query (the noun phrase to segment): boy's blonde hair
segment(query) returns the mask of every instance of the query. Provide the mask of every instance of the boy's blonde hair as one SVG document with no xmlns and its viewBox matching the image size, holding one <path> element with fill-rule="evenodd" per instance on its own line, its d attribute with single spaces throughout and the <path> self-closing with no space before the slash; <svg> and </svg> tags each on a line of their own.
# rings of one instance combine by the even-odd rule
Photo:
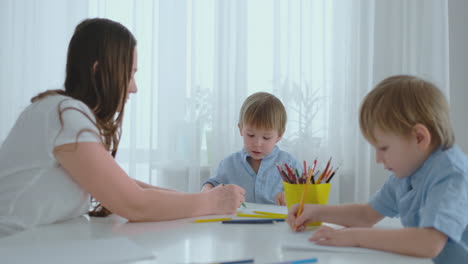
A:
<svg viewBox="0 0 468 264">
<path fill-rule="evenodd" d="M 378 128 L 386 132 L 395 133 L 402 136 L 409 136 L 413 128 L 416 124 L 421 124 L 427 127 L 431 135 L 431 144 L 435 147 L 450 148 L 454 143 L 454 135 L 449 116 L 449 106 L 447 101 L 442 93 L 434 84 L 416 77 L 407 75 L 399 75 L 387 78 L 382 81 L 369 93 L 365 97 L 360 109 L 360 125 L 361 131 L 366 139 L 373 144 L 376 143 L 374 129 Z"/>
<path fill-rule="evenodd" d="M 240 110 L 239 126 L 242 130 L 243 124 L 252 126 L 256 128 L 271 129 L 277 129 L 279 136 L 282 136 L 284 132 L 287 119 L 287 116 L 285 108 L 280 100 L 272 94 L 265 92 L 258 92 L 249 96 L 244 102 Z"/>
</svg>

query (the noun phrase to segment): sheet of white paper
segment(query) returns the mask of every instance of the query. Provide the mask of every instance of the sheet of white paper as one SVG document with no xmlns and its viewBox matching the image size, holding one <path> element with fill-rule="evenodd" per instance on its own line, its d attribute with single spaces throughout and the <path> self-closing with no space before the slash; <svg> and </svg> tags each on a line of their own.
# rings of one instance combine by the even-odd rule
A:
<svg viewBox="0 0 468 264">
<path fill-rule="evenodd" d="M 244 213 L 252 213 L 255 211 L 269 212 L 272 213 L 287 214 L 288 212 L 287 207 L 285 206 L 280 206 L 268 204 L 255 204 L 249 203 L 245 202 L 246 208 L 245 208 L 241 206 L 238 211 Z"/>
<path fill-rule="evenodd" d="M 344 247 L 326 246 L 318 245 L 308 240 L 308 239 L 314 232 L 310 232 L 304 231 L 306 232 L 295 233 L 293 232 L 285 237 L 281 246 L 283 249 L 296 250 L 326 251 L 340 252 L 355 253 L 367 253 L 365 254 L 373 253 L 377 253 L 382 254 L 382 251 L 373 250 L 371 249 L 351 247 Z"/>
<path fill-rule="evenodd" d="M 35 245 L 14 246 L 0 247 L 0 258 L 2 263 L 16 264 L 17 263 L 42 263 L 53 264 L 57 263 L 80 264 L 85 264 L 93 263 L 97 264 L 104 263 L 127 263 L 131 261 L 136 261 L 155 258 L 154 254 L 150 251 L 142 248 L 127 238 L 108 238 L 110 239 L 67 241 L 62 243 Z"/>
</svg>

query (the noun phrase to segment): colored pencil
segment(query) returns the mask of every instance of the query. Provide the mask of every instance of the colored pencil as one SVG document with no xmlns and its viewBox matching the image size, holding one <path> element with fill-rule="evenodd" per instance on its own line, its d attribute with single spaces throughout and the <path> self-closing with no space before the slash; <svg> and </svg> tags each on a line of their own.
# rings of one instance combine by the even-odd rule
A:
<svg viewBox="0 0 468 264">
<path fill-rule="evenodd" d="M 326 183 L 329 183 L 331 179 L 332 179 L 336 172 L 339 168 L 340 167 L 337 167 L 326 181 Z"/>
<path fill-rule="evenodd" d="M 269 215 L 265 214 L 253 214 L 237 213 L 237 216 L 242 217 L 246 217 L 263 218 L 277 219 L 280 218 L 286 218 L 286 215 L 278 214 L 273 214 Z"/>
<path fill-rule="evenodd" d="M 296 260 L 290 261 L 278 262 L 272 264 L 299 264 L 314 263 L 318 262 L 318 259 L 317 258 L 313 258 L 311 259 Z"/>
<path fill-rule="evenodd" d="M 239 260 L 229 261 L 218 262 L 214 262 L 206 263 L 207 264 L 241 264 L 254 263 L 254 259 L 247 259 L 243 260 Z M 202 263 L 192 263 L 195 264 L 204 264 Z"/>
<path fill-rule="evenodd" d="M 227 221 L 232 219 L 230 218 L 213 218 L 211 219 L 200 219 L 194 220 L 195 223 L 199 223 L 214 222 Z"/>
<path fill-rule="evenodd" d="M 319 184 L 320 184 L 324 176 L 327 174 L 329 166 L 330 166 L 330 163 L 332 158 L 330 157 L 329 161 L 328 161 L 326 166 L 324 170 L 317 181 L 315 181 Z"/>
<path fill-rule="evenodd" d="M 286 163 L 284 164 L 288 173 L 290 178 L 292 179 L 292 183 L 297 183 L 296 177 L 295 177 L 294 173 L 289 166 Z"/>
<path fill-rule="evenodd" d="M 222 221 L 223 224 L 272 224 L 276 222 L 283 222 L 286 220 L 284 219 L 236 219 L 232 220 Z"/>
<path fill-rule="evenodd" d="M 277 218 L 287 217 L 287 214 L 275 213 L 270 212 L 256 211 L 252 211 L 257 214 L 269 215 L 274 216 L 278 216 Z"/>
<path fill-rule="evenodd" d="M 230 261 L 224 262 L 212 263 L 215 264 L 241 264 L 254 263 L 254 259 L 247 259 L 246 260 L 242 260 Z"/>
</svg>

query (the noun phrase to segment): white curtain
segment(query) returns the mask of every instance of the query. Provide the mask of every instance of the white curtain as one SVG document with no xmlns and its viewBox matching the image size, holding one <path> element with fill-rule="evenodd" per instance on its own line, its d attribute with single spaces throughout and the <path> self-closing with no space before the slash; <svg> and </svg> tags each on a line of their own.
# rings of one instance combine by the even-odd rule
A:
<svg viewBox="0 0 468 264">
<path fill-rule="evenodd" d="M 138 93 L 132 96 L 126 109 L 121 146 L 116 160 L 132 177 L 161 186 L 192 192 L 199 191 L 201 181 L 207 178 L 222 158 L 242 148 L 242 141 L 237 128 L 238 113 L 244 98 L 257 91 L 268 91 L 278 96 L 286 106 L 289 118 L 286 132 L 279 146 L 302 160 L 312 161 L 318 157 L 322 166 L 331 156 L 335 165 L 340 165 L 338 176 L 334 178 L 330 203 L 367 201 L 388 175 L 374 163 L 373 151 L 360 134 L 358 123 L 358 108 L 363 97 L 378 81 L 392 74 L 415 74 L 433 81 L 449 96 L 448 69 L 449 61 L 447 0 L 388 0 L 384 1 L 332 0 L 236 0 L 187 0 L 53 1 L 0 0 L 1 57 L 0 104 L 0 142 L 4 139 L 19 113 L 27 104 L 31 96 L 44 89 L 58 87 L 63 83 L 66 47 L 75 25 L 85 17 L 104 17 L 116 20 L 127 26 L 137 37 L 139 60 L 137 77 Z"/>
<path fill-rule="evenodd" d="M 69 40 L 77 23 L 87 16 L 87 5 L 81 1 L 71 1 L 51 0 L 43 1 L 35 0 L 31 1 L 23 0 L 18 1 L 12 0 L 0 0 L 0 138 L 0 143 L 4 140 L 19 114 L 29 102 L 30 98 L 38 93 L 47 89 L 55 89 L 61 86 L 64 80 L 66 53 Z"/>
</svg>

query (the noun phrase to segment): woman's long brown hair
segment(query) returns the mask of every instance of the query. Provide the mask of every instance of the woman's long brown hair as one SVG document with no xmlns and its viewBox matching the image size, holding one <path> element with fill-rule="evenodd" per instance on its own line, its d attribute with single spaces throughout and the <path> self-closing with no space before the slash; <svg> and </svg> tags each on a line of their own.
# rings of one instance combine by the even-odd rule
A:
<svg viewBox="0 0 468 264">
<path fill-rule="evenodd" d="M 130 31 L 121 24 L 107 19 L 96 18 L 85 20 L 78 24 L 69 44 L 67 57 L 66 72 L 66 77 L 63 90 L 49 90 L 39 94 L 30 100 L 34 102 L 50 95 L 65 95 L 81 101 L 87 105 L 93 113 L 96 121 L 95 125 L 98 129 L 104 146 L 115 157 L 119 145 L 121 134 L 121 128 L 125 102 L 133 65 L 134 50 L 136 46 L 136 40 Z M 98 203 L 89 214 L 93 216 L 107 216 L 110 212 Z M 61 120 L 63 111 L 68 110 L 59 108 L 59 116 Z"/>
</svg>

